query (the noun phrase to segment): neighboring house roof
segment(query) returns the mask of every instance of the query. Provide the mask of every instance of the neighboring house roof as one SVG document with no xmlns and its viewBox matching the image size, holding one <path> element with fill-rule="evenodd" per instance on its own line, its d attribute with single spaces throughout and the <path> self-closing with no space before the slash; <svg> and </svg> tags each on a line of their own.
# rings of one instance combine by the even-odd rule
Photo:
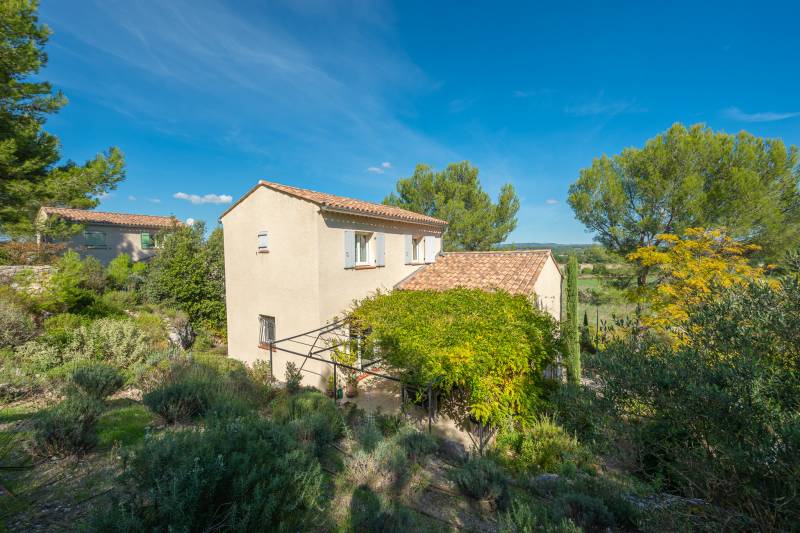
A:
<svg viewBox="0 0 800 533">
<path fill-rule="evenodd" d="M 513 294 L 532 295 L 535 284 L 548 258 L 552 255 L 550 250 L 527 250 L 522 251 L 472 252 L 451 252 L 440 255 L 436 261 L 416 271 L 396 285 L 397 290 L 426 290 L 441 291 L 459 287 L 489 290 L 504 290 Z"/>
<path fill-rule="evenodd" d="M 318 205 L 324 210 L 363 216 L 396 220 L 435 226 L 443 226 L 448 225 L 446 221 L 397 207 L 374 203 L 295 187 L 261 180 L 258 184 L 221 215 L 223 217 L 254 191 L 261 186 L 311 202 Z"/>
<path fill-rule="evenodd" d="M 105 212 L 70 208 L 42 207 L 40 212 L 48 216 L 55 215 L 70 222 L 86 224 L 93 224 L 112 225 L 130 227 L 155 228 L 170 228 L 181 223 L 174 217 Z"/>
</svg>

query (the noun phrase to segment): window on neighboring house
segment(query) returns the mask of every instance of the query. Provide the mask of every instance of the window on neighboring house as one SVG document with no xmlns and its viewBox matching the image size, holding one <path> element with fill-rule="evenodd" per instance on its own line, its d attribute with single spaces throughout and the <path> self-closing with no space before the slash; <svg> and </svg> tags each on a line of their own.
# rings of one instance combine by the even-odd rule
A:
<svg viewBox="0 0 800 533">
<path fill-rule="evenodd" d="M 424 237 L 412 237 L 412 262 L 424 262 Z"/>
<path fill-rule="evenodd" d="M 258 234 L 258 252 L 268 252 L 268 231 L 260 231 Z"/>
<path fill-rule="evenodd" d="M 155 234 L 151 232 L 142 232 L 140 235 L 141 249 L 151 249 L 157 247 L 155 236 Z"/>
<path fill-rule="evenodd" d="M 262 346 L 270 342 L 276 340 L 276 326 L 274 317 L 265 315 L 259 315 L 260 331 L 259 338 L 259 342 Z"/>
<path fill-rule="evenodd" d="M 89 248 L 106 248 L 106 233 L 99 231 L 85 231 L 84 234 L 85 245 Z"/>
<path fill-rule="evenodd" d="M 355 257 L 357 265 L 366 265 L 370 264 L 370 249 L 371 233 L 355 233 Z"/>
</svg>

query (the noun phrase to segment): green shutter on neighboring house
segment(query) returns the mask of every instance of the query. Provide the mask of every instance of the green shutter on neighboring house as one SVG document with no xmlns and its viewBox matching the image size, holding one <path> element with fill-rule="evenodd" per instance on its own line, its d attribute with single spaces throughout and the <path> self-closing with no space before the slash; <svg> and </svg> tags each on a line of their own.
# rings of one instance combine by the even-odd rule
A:
<svg viewBox="0 0 800 533">
<path fill-rule="evenodd" d="M 154 241 L 153 237 L 151 233 L 141 233 L 141 249 L 147 249 L 154 248 Z"/>
</svg>

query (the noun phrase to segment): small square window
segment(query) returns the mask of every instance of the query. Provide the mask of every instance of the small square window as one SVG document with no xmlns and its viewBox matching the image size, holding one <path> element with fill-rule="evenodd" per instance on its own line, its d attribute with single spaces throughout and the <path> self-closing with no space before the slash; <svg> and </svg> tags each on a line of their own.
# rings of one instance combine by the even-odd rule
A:
<svg viewBox="0 0 800 533">
<path fill-rule="evenodd" d="M 258 250 L 259 252 L 268 250 L 268 231 L 262 231 L 258 233 Z"/>
<path fill-rule="evenodd" d="M 84 238 L 87 248 L 106 248 L 106 233 L 99 231 L 84 231 Z"/>
</svg>

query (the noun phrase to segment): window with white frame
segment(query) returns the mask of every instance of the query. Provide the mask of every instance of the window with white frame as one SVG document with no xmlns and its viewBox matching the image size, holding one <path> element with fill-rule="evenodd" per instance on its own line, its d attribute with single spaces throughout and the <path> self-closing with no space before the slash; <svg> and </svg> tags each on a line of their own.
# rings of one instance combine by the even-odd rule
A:
<svg viewBox="0 0 800 533">
<path fill-rule="evenodd" d="M 276 328 L 275 317 L 264 315 L 259 315 L 259 326 L 260 324 L 259 343 L 262 345 L 268 344 L 276 339 Z"/>
<path fill-rule="evenodd" d="M 355 261 L 356 265 L 369 265 L 371 257 L 370 245 L 372 234 L 370 233 L 355 233 Z"/>
<path fill-rule="evenodd" d="M 268 251 L 268 231 L 260 231 L 258 234 L 258 252 L 264 252 Z"/>
<path fill-rule="evenodd" d="M 424 237 L 420 236 L 412 237 L 412 262 L 424 262 Z"/>
</svg>

